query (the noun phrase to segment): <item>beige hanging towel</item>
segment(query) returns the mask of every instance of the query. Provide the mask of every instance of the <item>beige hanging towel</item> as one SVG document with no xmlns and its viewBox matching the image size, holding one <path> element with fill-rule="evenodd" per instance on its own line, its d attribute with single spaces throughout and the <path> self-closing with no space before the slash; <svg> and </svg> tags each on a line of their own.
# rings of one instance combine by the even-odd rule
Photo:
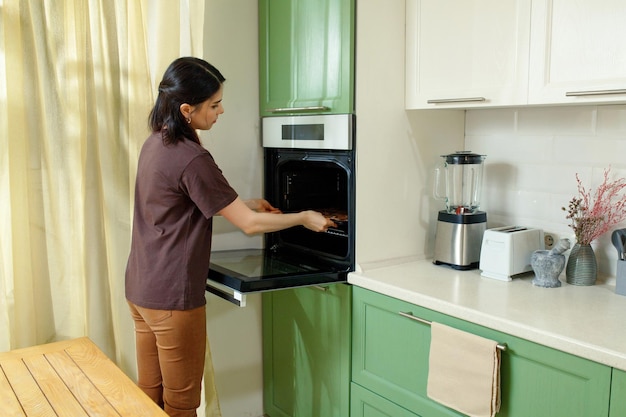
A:
<svg viewBox="0 0 626 417">
<path fill-rule="evenodd" d="M 497 347 L 498 343 L 433 321 L 431 325 L 431 337 L 427 391 L 428 397 L 448 407 L 472 417 L 494 417 L 500 407 L 500 351 Z"/>
</svg>

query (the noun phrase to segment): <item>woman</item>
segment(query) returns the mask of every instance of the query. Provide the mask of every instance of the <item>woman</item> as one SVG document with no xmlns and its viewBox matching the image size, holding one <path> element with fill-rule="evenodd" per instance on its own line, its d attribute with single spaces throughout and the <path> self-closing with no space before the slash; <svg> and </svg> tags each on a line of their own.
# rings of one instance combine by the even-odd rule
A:
<svg viewBox="0 0 626 417">
<path fill-rule="evenodd" d="M 220 214 L 247 234 L 264 233 L 301 225 L 313 231 L 324 231 L 334 224 L 319 213 L 312 211 L 284 214 L 262 199 L 243 201 L 230 186 L 208 151 L 201 146 L 196 130 L 209 130 L 223 112 L 222 101 L 224 77 L 214 66 L 199 58 L 186 57 L 175 60 L 168 68 L 159 86 L 158 97 L 148 119 L 152 133 L 143 145 L 139 158 L 136 182 L 132 242 L 126 273 L 126 296 L 135 324 L 139 386 L 171 416 L 196 416 L 196 409 L 200 404 L 206 341 L 204 283 L 208 274 L 212 231 L 212 217 Z"/>
</svg>

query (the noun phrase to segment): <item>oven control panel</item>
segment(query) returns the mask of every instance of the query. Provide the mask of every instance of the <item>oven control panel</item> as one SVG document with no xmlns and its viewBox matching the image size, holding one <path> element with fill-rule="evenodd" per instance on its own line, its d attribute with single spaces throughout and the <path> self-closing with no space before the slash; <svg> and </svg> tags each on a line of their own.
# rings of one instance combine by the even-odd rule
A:
<svg viewBox="0 0 626 417">
<path fill-rule="evenodd" d="M 288 148 L 311 149 L 344 150 L 351 150 L 353 146 L 353 114 L 334 114 L 332 115 L 309 115 L 268 117 L 262 118 L 262 132 L 263 146 L 267 148 Z"/>
</svg>

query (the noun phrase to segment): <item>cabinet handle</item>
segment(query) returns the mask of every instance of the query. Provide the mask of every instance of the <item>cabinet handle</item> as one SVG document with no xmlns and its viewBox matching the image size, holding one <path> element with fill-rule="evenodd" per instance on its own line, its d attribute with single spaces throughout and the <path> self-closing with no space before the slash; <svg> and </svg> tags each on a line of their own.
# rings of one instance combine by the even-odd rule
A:
<svg viewBox="0 0 626 417">
<path fill-rule="evenodd" d="M 430 326 L 432 322 L 415 316 L 410 312 L 398 312 L 399 315 L 410 319 L 421 323 Z M 496 346 L 497 349 L 501 351 L 506 351 L 507 347 L 506 343 L 498 343 Z"/>
<path fill-rule="evenodd" d="M 622 94 L 626 94 L 626 89 L 612 89 L 610 90 L 596 90 L 582 91 L 578 91 L 566 92 L 565 96 L 584 96 L 603 95 Z"/>
<path fill-rule="evenodd" d="M 428 105 L 429 104 L 453 103 L 472 102 L 483 102 L 487 100 L 483 97 L 469 97 L 467 98 L 460 98 L 438 99 L 433 99 L 427 100 Z"/>
<path fill-rule="evenodd" d="M 328 289 L 328 287 L 321 286 L 317 285 L 315 285 L 311 287 L 314 288 L 320 291 L 326 292 Z"/>
<path fill-rule="evenodd" d="M 310 106 L 308 107 L 303 107 L 281 108 L 274 108 L 266 109 L 266 112 L 279 113 L 295 112 L 308 111 L 327 111 L 331 110 L 330 107 L 324 106 Z"/>
<path fill-rule="evenodd" d="M 410 312 L 399 312 L 398 314 L 402 316 L 410 319 L 430 326 L 431 324 L 431 322 L 427 320 L 415 316 Z"/>
</svg>

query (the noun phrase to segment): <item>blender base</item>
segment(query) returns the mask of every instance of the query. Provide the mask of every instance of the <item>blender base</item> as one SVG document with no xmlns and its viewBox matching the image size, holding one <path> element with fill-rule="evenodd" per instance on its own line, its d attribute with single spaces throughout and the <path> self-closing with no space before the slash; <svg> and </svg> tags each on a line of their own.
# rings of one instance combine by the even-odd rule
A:
<svg viewBox="0 0 626 417">
<path fill-rule="evenodd" d="M 438 212 L 438 218 L 435 239 L 435 247 L 433 261 L 434 264 L 439 265 L 443 264 L 459 270 L 464 270 L 477 269 L 479 265 L 483 234 L 486 229 L 486 225 L 487 217 L 485 212 L 480 211 L 470 214 L 455 214 L 449 213 L 445 210 Z"/>
</svg>

